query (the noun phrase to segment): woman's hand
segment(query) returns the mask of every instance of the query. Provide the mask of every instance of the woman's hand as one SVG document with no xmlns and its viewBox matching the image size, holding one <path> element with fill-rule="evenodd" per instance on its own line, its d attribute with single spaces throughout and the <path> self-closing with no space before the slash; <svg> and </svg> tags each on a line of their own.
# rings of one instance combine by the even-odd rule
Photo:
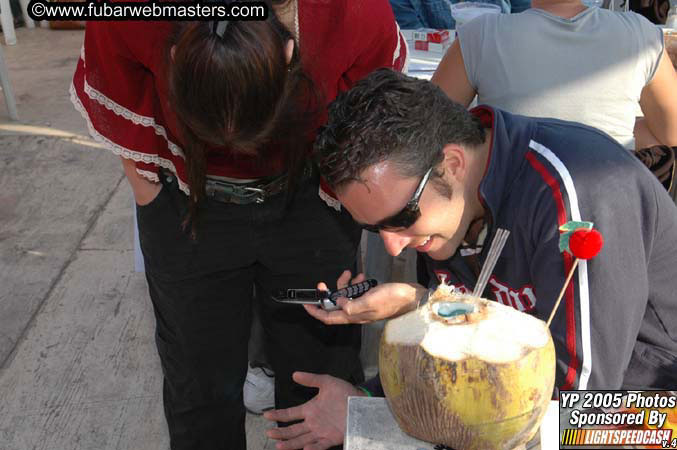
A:
<svg viewBox="0 0 677 450">
<path fill-rule="evenodd" d="M 353 300 L 341 297 L 336 302 L 342 309 L 335 311 L 326 311 L 318 306 L 310 305 L 303 306 L 310 315 L 328 325 L 357 323 L 362 324 L 398 316 L 414 309 L 422 297 L 428 291 L 423 286 L 411 283 L 386 283 L 373 288 L 358 298 Z M 365 280 L 364 274 L 360 274 L 351 280 L 352 272 L 345 270 L 336 282 L 339 289 L 347 286 L 349 281 L 354 284 Z M 318 283 L 318 289 L 327 290 L 326 283 Z"/>
<path fill-rule="evenodd" d="M 156 183 L 148 180 L 137 173 L 134 161 L 125 158 L 121 158 L 124 171 L 132 188 L 135 199 L 137 205 L 142 206 L 148 205 L 150 203 L 156 198 L 162 188 L 161 183 Z"/>
</svg>

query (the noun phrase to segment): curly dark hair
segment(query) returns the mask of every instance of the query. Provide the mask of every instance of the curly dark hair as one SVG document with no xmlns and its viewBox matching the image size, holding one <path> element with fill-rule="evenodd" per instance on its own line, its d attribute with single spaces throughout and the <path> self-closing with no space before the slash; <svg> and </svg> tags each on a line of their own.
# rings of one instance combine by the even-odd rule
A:
<svg viewBox="0 0 677 450">
<path fill-rule="evenodd" d="M 443 147 L 449 143 L 459 144 L 467 148 L 475 148 L 485 141 L 485 130 L 479 119 L 470 114 L 465 108 L 449 99 L 439 87 L 427 81 L 416 79 L 388 69 L 379 69 L 359 82 L 350 90 L 342 94 L 330 105 L 328 123 L 321 130 L 315 142 L 315 153 L 321 173 L 332 188 L 339 189 L 352 181 L 363 181 L 359 175 L 370 166 L 387 160 L 396 164 L 401 174 L 407 177 L 422 176 L 429 168 L 443 161 Z M 433 171 L 433 176 L 440 177 L 441 173 Z"/>
</svg>

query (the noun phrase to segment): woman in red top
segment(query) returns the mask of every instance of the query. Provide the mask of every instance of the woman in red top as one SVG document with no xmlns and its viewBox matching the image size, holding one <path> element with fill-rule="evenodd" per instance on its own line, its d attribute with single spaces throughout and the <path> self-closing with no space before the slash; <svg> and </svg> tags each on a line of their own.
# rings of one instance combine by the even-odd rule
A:
<svg viewBox="0 0 677 450">
<path fill-rule="evenodd" d="M 163 400 L 173 449 L 246 449 L 242 389 L 247 367 L 247 347 L 254 296 L 261 304 L 266 349 L 276 375 L 276 408 L 284 408 L 308 401 L 314 393 L 292 382 L 293 370 L 327 373 L 355 383 L 363 377 L 359 360 L 360 328 L 323 326 L 298 306 L 278 304 L 269 299 L 272 291 L 283 288 L 315 286 L 319 280 L 335 280 L 343 269 L 354 265 L 360 231 L 345 212 L 319 188 L 319 177 L 308 163 L 315 127 L 323 121 L 327 102 L 378 67 L 403 68 L 406 51 L 387 0 L 289 0 L 275 3 L 267 21 L 175 23 L 163 22 L 89 22 L 83 50 L 71 88 L 72 101 L 85 118 L 94 137 L 120 157 L 136 198 L 140 237 L 150 294 L 156 316 L 156 342 L 164 373 Z"/>
</svg>

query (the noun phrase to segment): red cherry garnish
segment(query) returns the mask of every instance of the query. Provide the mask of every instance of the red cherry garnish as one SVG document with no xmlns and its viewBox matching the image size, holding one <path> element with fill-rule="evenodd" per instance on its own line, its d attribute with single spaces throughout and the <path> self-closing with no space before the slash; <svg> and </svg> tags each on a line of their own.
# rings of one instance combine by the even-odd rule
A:
<svg viewBox="0 0 677 450">
<path fill-rule="evenodd" d="M 569 247 L 573 255 L 577 258 L 588 260 L 595 257 L 603 247 L 604 241 L 601 233 L 594 229 L 589 230 L 585 229 L 580 229 L 571 234 L 569 242 Z"/>
</svg>

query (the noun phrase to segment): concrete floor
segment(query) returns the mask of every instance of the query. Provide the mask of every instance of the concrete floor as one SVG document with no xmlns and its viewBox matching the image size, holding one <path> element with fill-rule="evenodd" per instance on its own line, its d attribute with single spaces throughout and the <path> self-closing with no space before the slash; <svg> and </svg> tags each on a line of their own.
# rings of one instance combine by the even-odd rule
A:
<svg viewBox="0 0 677 450">
<path fill-rule="evenodd" d="M 169 446 L 160 397 L 161 372 L 153 341 L 153 319 L 143 274 L 133 272 L 131 193 L 123 177 L 119 160 L 90 139 L 83 120 L 70 103 L 68 89 L 84 35 L 82 31 L 27 30 L 17 29 L 18 44 L 12 47 L 2 46 L 17 100 L 21 122 L 10 122 L 3 104 L 0 100 L 0 450 L 44 449 L 49 450 L 165 450 Z M 249 449 L 256 450 L 275 448 L 263 435 L 267 423 L 261 417 L 247 416 Z"/>
</svg>

